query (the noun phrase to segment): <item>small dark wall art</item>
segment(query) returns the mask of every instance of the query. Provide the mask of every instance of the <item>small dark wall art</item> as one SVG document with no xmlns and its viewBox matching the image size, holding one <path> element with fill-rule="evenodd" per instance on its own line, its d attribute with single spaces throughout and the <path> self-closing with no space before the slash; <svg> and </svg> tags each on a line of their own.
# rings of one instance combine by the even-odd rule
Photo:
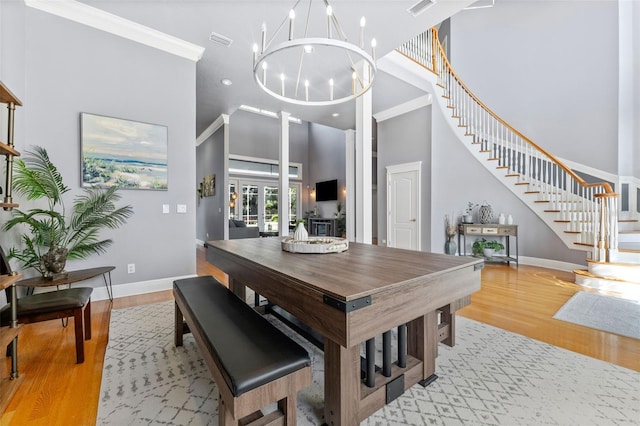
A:
<svg viewBox="0 0 640 426">
<path fill-rule="evenodd" d="M 200 197 L 210 197 L 215 195 L 215 174 L 205 176 L 200 184 L 199 193 L 200 191 Z"/>
<path fill-rule="evenodd" d="M 168 128 L 164 126 L 86 113 L 80 113 L 82 156 L 82 187 L 105 188 L 115 186 L 125 189 L 168 190 L 167 172 Z"/>
</svg>

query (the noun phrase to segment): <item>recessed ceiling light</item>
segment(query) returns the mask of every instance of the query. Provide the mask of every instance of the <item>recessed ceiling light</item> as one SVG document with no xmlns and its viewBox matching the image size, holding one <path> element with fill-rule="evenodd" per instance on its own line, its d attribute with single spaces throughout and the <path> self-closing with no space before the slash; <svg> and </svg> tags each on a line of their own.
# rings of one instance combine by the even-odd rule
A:
<svg viewBox="0 0 640 426">
<path fill-rule="evenodd" d="M 332 113 L 332 117 L 337 117 L 341 115 L 338 113 Z"/>
<path fill-rule="evenodd" d="M 223 84 L 223 85 L 228 86 L 232 85 L 233 83 L 230 79 L 226 78 L 224 78 L 219 81 Z"/>
</svg>

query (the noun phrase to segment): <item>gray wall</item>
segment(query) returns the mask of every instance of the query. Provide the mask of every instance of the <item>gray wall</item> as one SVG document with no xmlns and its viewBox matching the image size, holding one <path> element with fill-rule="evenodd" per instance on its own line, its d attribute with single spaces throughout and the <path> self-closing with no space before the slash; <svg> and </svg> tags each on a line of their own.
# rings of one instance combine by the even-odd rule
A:
<svg viewBox="0 0 640 426">
<path fill-rule="evenodd" d="M 517 129 L 554 155 L 616 174 L 618 166 L 617 138 L 618 108 L 618 10 L 616 1 L 545 1 L 521 0 L 496 2 L 493 8 L 462 11 L 451 18 L 451 39 L 452 65 L 462 79 L 486 105 Z"/>
<path fill-rule="evenodd" d="M 432 139 L 431 122 L 432 106 L 428 106 L 378 123 L 377 129 L 378 141 L 378 197 L 378 216 L 379 220 L 377 225 L 379 244 L 384 245 L 383 240 L 387 240 L 386 205 L 387 199 L 386 176 L 386 166 L 421 161 L 421 210 L 422 214 L 421 221 L 421 246 L 423 251 L 432 251 L 431 240 L 431 205 L 430 201 L 432 189 L 431 176 L 431 147 Z"/>
<path fill-rule="evenodd" d="M 318 124 L 309 123 L 309 160 L 308 164 L 309 176 L 309 182 L 312 188 L 315 187 L 316 182 L 338 179 L 338 198 L 342 203 L 343 209 L 346 209 L 345 194 L 343 190 L 346 186 L 345 135 L 344 131 Z M 314 197 L 311 195 L 308 206 L 308 210 L 313 210 L 317 204 L 320 217 L 330 218 L 335 217 L 337 201 L 326 201 L 316 202 Z"/>
<path fill-rule="evenodd" d="M 230 130 L 230 153 L 232 154 L 277 160 L 279 160 L 280 120 L 265 116 L 238 110 L 230 116 L 229 126 Z M 289 127 L 290 149 L 290 161 L 304 163 L 308 160 L 308 122 L 303 122 L 302 124 L 290 123 Z"/>
<path fill-rule="evenodd" d="M 196 239 L 203 241 L 224 239 L 224 212 L 228 207 L 228 201 L 226 198 L 226 189 L 224 181 L 224 127 L 220 127 L 211 137 L 196 147 L 196 188 L 200 184 L 205 176 L 210 174 L 214 174 L 216 179 L 215 196 L 198 198 L 197 203 L 197 212 Z"/>
<path fill-rule="evenodd" d="M 230 154 L 240 155 L 275 160 L 279 160 L 280 120 L 239 110 L 231 115 L 229 125 L 229 150 Z M 290 123 L 289 128 L 289 152 L 290 162 L 303 163 L 302 198 L 302 211 L 307 210 L 307 203 L 306 188 L 309 183 L 308 161 L 309 155 L 309 123 L 303 121 L 302 124 Z"/>
<path fill-rule="evenodd" d="M 17 147 L 21 152 L 33 145 L 45 146 L 71 190 L 65 202 L 70 206 L 74 196 L 80 194 L 80 155 L 79 112 L 88 112 L 169 126 L 168 159 L 169 191 L 147 191 L 123 190 L 121 203 L 133 205 L 134 216 L 119 230 L 105 232 L 104 236 L 114 239 L 114 244 L 105 255 L 91 257 L 84 261 L 70 261 L 67 266 L 69 270 L 104 265 L 113 265 L 117 268 L 112 274 L 114 288 L 129 283 L 195 274 L 195 130 L 195 63 L 58 17 L 25 7 L 22 2 L 12 2 L 6 8 L 3 1 L 2 18 L 2 44 L 13 44 L 24 49 L 24 62 L 11 63 L 11 75 L 23 74 L 24 86 L 19 83 L 13 88 L 24 103 L 18 114 L 24 122 L 16 130 Z M 17 241 L 17 234 L 2 233 L 0 239 L 7 249 Z M 19 56 L 3 48 L 0 59 L 2 64 Z M 5 32 L 5 25 L 11 28 L 15 22 L 20 22 L 22 13 L 26 18 L 20 30 Z M 187 214 L 176 214 L 177 203 L 187 205 Z M 127 263 L 136 263 L 136 274 L 127 274 Z M 171 214 L 162 214 L 162 204 L 171 204 Z M 18 200 L 25 209 L 31 206 L 23 200 Z M 8 76 L 6 83 L 11 84 L 14 79 Z"/>
</svg>

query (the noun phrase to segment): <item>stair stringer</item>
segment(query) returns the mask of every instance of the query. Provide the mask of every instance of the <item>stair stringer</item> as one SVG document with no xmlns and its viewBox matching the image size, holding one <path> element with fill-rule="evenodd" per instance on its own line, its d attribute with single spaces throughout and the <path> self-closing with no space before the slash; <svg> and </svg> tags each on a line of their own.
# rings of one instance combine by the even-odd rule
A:
<svg viewBox="0 0 640 426">
<path fill-rule="evenodd" d="M 555 222 L 562 219 L 562 213 L 544 212 L 552 209 L 552 202 L 547 203 L 537 202 L 537 194 L 526 194 L 529 185 L 516 185 L 513 177 L 506 177 L 503 169 L 497 169 L 491 165 L 489 153 L 480 152 L 480 145 L 472 145 L 473 137 L 468 135 L 466 126 L 460 127 L 456 118 L 452 117 L 446 120 L 451 130 L 456 137 L 481 164 L 499 181 L 527 206 L 558 236 L 569 249 L 590 252 L 593 248 L 590 241 L 582 241 L 584 234 L 567 233 L 567 227 L 573 226 L 564 222 Z M 378 69 L 403 80 L 427 92 L 432 94 L 432 98 L 446 117 L 451 115 L 452 109 L 447 107 L 443 88 L 437 85 L 437 78 L 436 74 L 404 56 L 395 50 L 377 61 Z"/>
</svg>

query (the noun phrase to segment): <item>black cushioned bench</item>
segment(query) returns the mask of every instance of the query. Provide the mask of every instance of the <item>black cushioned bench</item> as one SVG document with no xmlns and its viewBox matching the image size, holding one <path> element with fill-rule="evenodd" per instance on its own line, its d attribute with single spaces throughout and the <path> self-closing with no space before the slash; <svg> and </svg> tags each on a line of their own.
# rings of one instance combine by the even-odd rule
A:
<svg viewBox="0 0 640 426">
<path fill-rule="evenodd" d="M 270 323 L 251 307 L 210 275 L 174 281 L 175 313 L 175 346 L 182 346 L 185 326 L 192 332 L 219 389 L 219 425 L 251 425 L 254 420 L 259 425 L 275 424 L 296 425 L 297 392 L 311 383 L 310 359 L 307 351 Z M 276 402 L 279 409 L 262 417 L 261 409 Z"/>
<path fill-rule="evenodd" d="M 76 354 L 76 363 L 84 363 L 84 340 L 91 340 L 91 303 L 90 299 L 93 289 L 91 288 L 78 287 L 29 295 L 18 298 L 17 303 L 17 317 L 18 323 L 32 323 L 55 319 L 62 319 L 74 316 Z M 0 314 L 0 324 L 4 326 L 10 323 L 10 310 L 8 304 Z"/>
</svg>

